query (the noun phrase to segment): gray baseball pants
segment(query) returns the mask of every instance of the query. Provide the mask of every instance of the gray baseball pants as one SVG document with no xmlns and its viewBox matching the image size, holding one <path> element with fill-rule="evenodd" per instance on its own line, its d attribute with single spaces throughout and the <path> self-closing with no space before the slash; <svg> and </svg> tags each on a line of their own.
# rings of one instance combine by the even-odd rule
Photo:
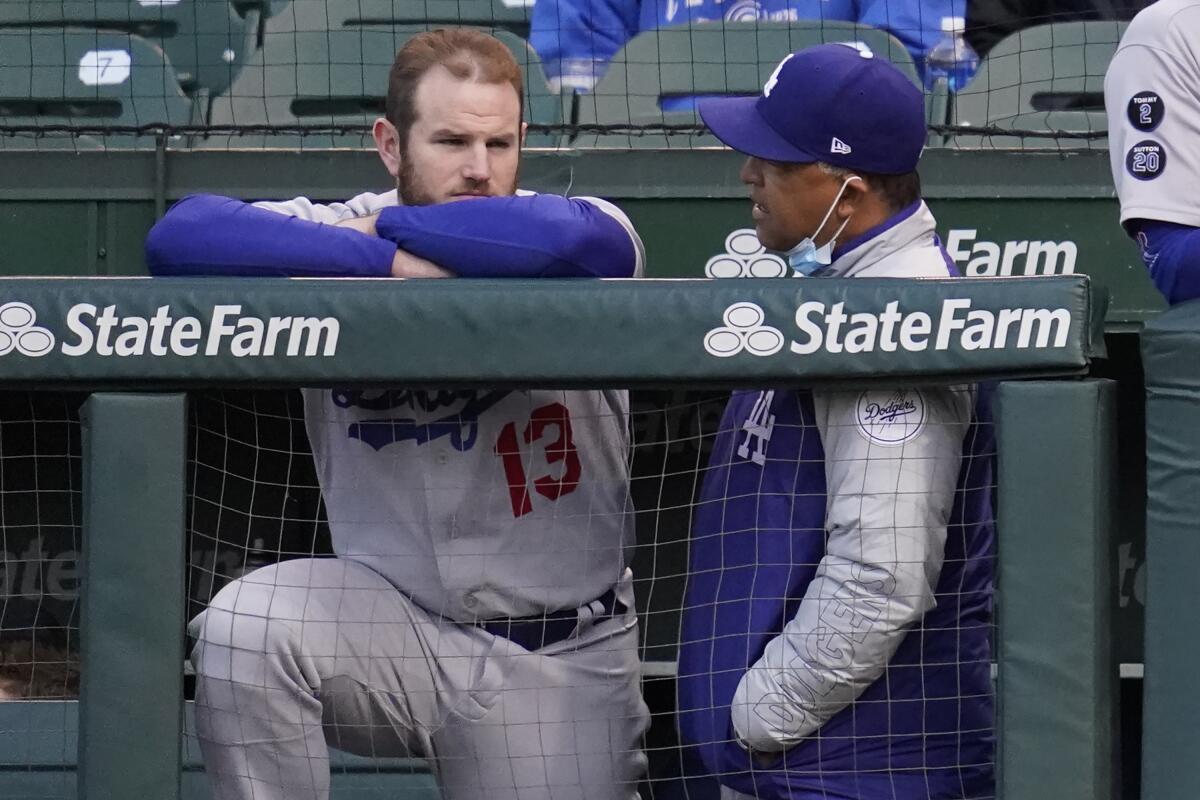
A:
<svg viewBox="0 0 1200 800">
<path fill-rule="evenodd" d="M 198 642 L 191 656 L 197 673 L 196 723 L 207 773 L 218 800 L 323 800 L 329 796 L 328 745 L 359 755 L 427 758 L 446 800 L 636 800 L 636 783 L 647 767 L 639 741 L 648 724 L 649 712 L 641 697 L 635 614 L 585 625 L 570 638 L 533 652 L 474 626 L 450 622 L 420 608 L 373 570 L 346 559 L 299 559 L 261 568 L 224 587 L 190 627 Z"/>
</svg>

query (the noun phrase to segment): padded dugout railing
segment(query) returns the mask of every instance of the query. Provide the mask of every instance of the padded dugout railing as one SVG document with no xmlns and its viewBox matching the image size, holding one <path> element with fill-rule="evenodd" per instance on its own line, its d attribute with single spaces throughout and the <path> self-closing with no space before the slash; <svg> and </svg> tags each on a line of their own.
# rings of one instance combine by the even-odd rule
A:
<svg viewBox="0 0 1200 800">
<path fill-rule="evenodd" d="M 999 394 L 1000 694 L 1001 777 L 1004 797 L 1112 798 L 1116 767 L 1114 714 L 1117 667 L 1111 642 L 1111 517 L 1103 512 L 1111 490 L 1112 385 L 1082 379 L 1092 359 L 1103 356 L 1102 307 L 1093 301 L 1086 276 L 936 281 L 778 280 L 552 282 L 430 281 L 387 285 L 365 281 L 70 279 L 0 280 L 0 298 L 26 304 L 47 336 L 5 355 L 0 376 L 7 387 L 98 389 L 85 406 L 84 667 L 78 747 L 79 798 L 179 797 L 182 712 L 185 391 L 192 388 L 364 384 L 598 387 L 865 385 L 877 381 L 923 384 L 1003 379 Z M 846 313 L 897 314 L 914 321 L 906 345 L 847 353 L 797 322 L 798 312 L 813 320 L 839 302 Z M 755 303 L 787 342 L 773 354 L 714 356 L 704 342 L 734 303 Z M 163 321 L 157 347 L 149 337 L 140 351 L 116 355 L 98 317 Z M 256 354 L 232 349 L 238 319 L 253 317 L 277 333 L 272 355 L 261 339 Z M 987 336 L 965 332 L 985 318 L 994 323 Z M 189 316 L 199 329 L 178 327 Z"/>
</svg>

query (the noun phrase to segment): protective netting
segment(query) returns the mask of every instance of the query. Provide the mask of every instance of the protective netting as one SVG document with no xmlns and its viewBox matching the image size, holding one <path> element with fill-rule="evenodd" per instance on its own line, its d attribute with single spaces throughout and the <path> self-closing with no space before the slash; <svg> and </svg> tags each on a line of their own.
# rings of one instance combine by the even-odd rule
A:
<svg viewBox="0 0 1200 800">
<path fill-rule="evenodd" d="M 991 526 L 990 427 L 947 422 L 936 393 L 853 393 L 856 423 L 832 425 L 806 395 L 765 391 L 739 394 L 722 422 L 729 394 L 681 390 L 633 392 L 627 415 L 619 392 L 310 390 L 308 420 L 299 391 L 204 391 L 190 395 L 188 493 L 189 619 L 212 603 L 204 626 L 191 626 L 200 678 L 189 663 L 184 752 L 189 785 L 253 786 L 255 797 L 294 797 L 330 779 L 335 797 L 503 796 L 514 780 L 530 796 L 609 797 L 619 778 L 638 783 L 642 798 L 717 797 L 716 775 L 731 774 L 680 745 L 680 727 L 695 736 L 695 717 L 715 710 L 679 679 L 749 646 L 737 631 L 747 626 L 771 637 L 800 610 L 803 587 L 839 534 L 827 529 L 823 463 L 841 454 L 830 479 L 850 508 L 829 518 L 860 520 L 862 563 L 891 558 L 897 581 L 909 569 L 934 570 L 939 615 L 915 624 L 887 667 L 890 699 L 870 690 L 854 701 L 850 728 L 834 719 L 809 737 L 831 753 L 846 747 L 872 765 L 854 780 L 938 779 L 937 747 L 912 764 L 898 743 L 952 741 L 955 777 L 976 788 L 991 769 L 991 541 L 975 523 Z M 62 585 L 80 546 L 78 395 L 5 393 L 0 438 L 7 586 L 0 652 L 59 636 L 74 660 L 76 584 Z M 0 702 L 5 763 L 0 765 L 3 796 L 73 797 L 75 706 Z M 825 628 L 847 625 L 844 640 L 819 637 L 824 652 L 860 648 L 874 621 L 922 602 L 903 588 L 871 598 L 880 578 L 856 571 L 836 593 L 817 592 Z M 916 472 L 947 488 L 954 505 L 940 563 L 921 561 L 908 546 L 924 534 L 909 512 L 929 500 L 910 481 Z M 202 759 L 200 736 L 222 742 L 243 741 L 275 755 L 265 761 L 211 748 Z M 947 433 L 967 442 L 966 450 L 915 451 L 912 440 Z M 837 476 L 872 463 L 882 483 L 847 489 Z M 743 515 L 783 503 L 791 532 L 768 530 L 769 510 L 749 525 Z M 760 609 L 739 622 L 737 586 L 753 585 Z M 59 676 L 58 653 L 33 649 L 30 666 Z M 784 480 L 739 483 L 738 464 Z M 295 680 L 317 682 L 305 701 L 284 684 Z M 869 521 L 871 498 L 889 498 L 883 518 Z M 715 653 L 697 660 L 694 645 L 714 635 Z M 41 615 L 10 620 L 8 609 L 23 603 Z M 533 601 L 565 610 L 548 616 L 528 613 Z M 78 687 L 58 684 L 46 697 L 71 698 Z M 773 583 L 781 577 L 802 592 L 785 598 Z M 636 596 L 637 632 L 622 608 Z M 633 569 L 632 583 L 618 577 L 626 559 Z M 815 779 L 794 764 L 792 781 Z M 39 578 L 11 577 L 33 567 Z M 874 731 L 883 712 L 887 735 Z M 434 553 L 412 544 L 434 541 Z M 705 619 L 721 620 L 704 635 Z"/>
<path fill-rule="evenodd" d="M 438 785 L 444 796 L 614 796 L 621 781 L 640 782 L 644 797 L 677 797 L 686 784 L 709 794 L 732 767 L 707 765 L 679 744 L 675 695 L 688 696 L 692 718 L 715 710 L 678 686 L 679 672 L 697 669 L 693 638 L 711 613 L 726 619 L 737 592 L 699 607 L 705 582 L 737 586 L 750 572 L 812 574 L 827 546 L 824 486 L 808 482 L 823 469 L 814 443 L 819 423 L 788 419 L 786 393 L 776 421 L 774 392 L 749 393 L 748 416 L 719 423 L 726 397 L 682 392 L 636 393 L 629 419 L 632 438 L 626 446 L 620 392 L 309 390 L 306 422 L 316 454 L 315 470 L 297 417 L 301 404 L 297 395 L 213 393 L 196 402 L 191 551 L 223 553 L 211 563 L 236 565 L 230 574 L 193 564 L 193 601 L 221 588 L 195 637 L 197 751 L 203 743 L 208 778 L 231 796 L 250 787 L 263 797 L 302 796 L 323 788 L 329 763 L 334 787 L 372 775 L 382 795 L 400 785 Z M 873 715 L 894 715 L 888 733 L 956 740 L 955 766 L 976 797 L 993 758 L 986 732 L 991 724 L 989 639 L 992 551 L 957 514 L 941 553 L 938 607 L 955 611 L 911 632 L 888 672 L 894 706 L 876 690 L 853 702 L 853 723 L 833 721 L 813 738 L 858 751 L 876 777 L 902 783 L 913 771 L 904 758 L 880 757 Z M 909 511 L 930 500 L 913 472 L 952 480 L 952 468 L 991 452 L 985 446 L 960 463 L 958 451 L 907 455 L 908 467 L 843 494 L 866 538 L 850 547 L 900 560 L 894 578 L 846 577 L 841 596 L 813 589 L 825 606 L 820 627 L 857 613 L 841 645 L 871 655 L 859 635 L 920 600 L 893 586 L 872 601 L 871 591 L 916 567 L 909 544 L 925 535 Z M 914 406 L 904 396 L 855 394 L 856 404 L 892 420 L 885 435 L 900 441 L 926 424 L 904 419 Z M 797 527 L 814 514 L 815 529 L 747 531 L 746 507 L 787 504 Z M 801 600 L 756 589 L 760 613 L 781 615 L 772 627 L 796 613 Z M 756 486 L 728 485 L 730 463 L 768 464 L 778 464 Z M 864 460 L 883 473 L 899 454 L 843 429 L 868 445 Z M 956 496 L 960 505 L 992 494 L 986 468 Z M 735 622 L 713 631 L 719 649 L 745 647 Z M 921 651 L 919 642 L 949 635 L 978 646 Z M 620 620 L 633 589 L 641 629 L 635 637 Z M 696 553 L 724 536 L 731 542 L 716 561 Z M 880 496 L 899 500 L 874 522 L 867 511 Z M 275 666 L 284 653 L 300 659 L 303 678 Z M 295 706 L 300 686 L 310 686 L 321 704 Z M 917 401 L 931 428 L 950 426 Z M 918 772 L 940 780 L 936 754 Z M 629 553 L 634 581 L 615 579 Z M 922 675 L 914 698 L 901 699 L 917 673 Z M 833 453 L 839 431 L 821 428 Z M 953 731 L 938 729 L 952 705 Z M 794 780 L 817 780 L 798 765 Z"/>
<path fill-rule="evenodd" d="M 477 27 L 495 34 L 514 56 L 523 73 L 530 147 L 715 147 L 694 111 L 697 97 L 757 94 L 788 52 L 825 42 L 850 42 L 889 60 L 925 92 L 930 146 L 1071 149 L 1105 146 L 1102 79 L 1128 19 L 1145 3 L 1097 4 L 1096 10 L 1061 12 L 1046 4 L 965 4 L 960 1 L 877 0 L 861 3 L 689 0 L 639 4 L 621 0 L 587 4 L 574 0 L 329 0 L 182 0 L 173 3 L 0 1 L 0 146 L 7 149 L 252 148 L 371 147 L 370 123 L 384 111 L 389 67 L 398 48 L 420 30 L 449 26 Z"/>
<path fill-rule="evenodd" d="M 53 393 L 1 392 L 0 397 L 0 575 L 0 795 L 13 798 L 74 797 L 75 733 L 78 715 L 74 703 L 54 702 L 76 698 L 80 689 L 78 612 L 82 490 L 78 409 L 83 397 Z"/>
</svg>

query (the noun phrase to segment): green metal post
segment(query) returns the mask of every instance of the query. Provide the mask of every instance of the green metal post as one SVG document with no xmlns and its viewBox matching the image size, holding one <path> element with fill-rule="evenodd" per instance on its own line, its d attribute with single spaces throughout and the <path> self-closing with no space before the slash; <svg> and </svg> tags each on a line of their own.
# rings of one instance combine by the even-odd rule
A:
<svg viewBox="0 0 1200 800">
<path fill-rule="evenodd" d="M 1118 723 L 1119 671 L 1113 637 L 1117 591 L 1115 563 L 1116 385 L 1110 380 L 1005 382 L 999 387 L 998 428 L 999 675 L 1001 796 L 1007 800 L 1109 800 L 1118 796 L 1120 775 Z"/>
<path fill-rule="evenodd" d="M 82 800 L 178 800 L 181 763 L 183 632 L 185 610 L 184 551 L 186 396 L 179 395 L 94 394 L 83 406 L 84 508 L 81 639 L 82 667 L 78 751 L 78 797 Z"/>
<path fill-rule="evenodd" d="M 1195 568 L 1200 556 L 1200 400 L 1200 309 L 1194 301 L 1175 306 L 1146 325 L 1141 340 L 1146 392 L 1146 451 L 1147 457 L 1145 662 L 1141 797 L 1145 800 L 1171 800 L 1200 797 L 1200 741 L 1196 734 L 1196 717 L 1200 694 L 1195 668 L 1200 659 L 1200 616 L 1195 613 L 1200 594 Z"/>
</svg>

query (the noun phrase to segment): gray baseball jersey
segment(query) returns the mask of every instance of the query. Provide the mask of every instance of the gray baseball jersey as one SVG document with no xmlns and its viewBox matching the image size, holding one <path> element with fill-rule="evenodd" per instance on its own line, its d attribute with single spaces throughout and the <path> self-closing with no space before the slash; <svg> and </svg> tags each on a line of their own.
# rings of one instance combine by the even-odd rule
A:
<svg viewBox="0 0 1200 800">
<path fill-rule="evenodd" d="M 214 796 L 227 800 L 329 800 L 329 744 L 367 757 L 418 755 L 428 759 L 446 800 L 632 800 L 647 763 L 640 744 L 650 717 L 641 695 L 632 577 L 625 564 L 633 523 L 628 493 L 628 397 L 621 391 L 436 391 L 400 389 L 305 390 L 305 416 L 338 558 L 297 559 L 261 568 L 225 586 L 192 625 L 196 673 L 196 727 Z M 576 608 L 576 627 L 571 636 L 536 649 L 457 620 L 533 614 Z M 371 214 L 397 201 L 393 191 L 323 207 L 305 199 L 260 206 L 324 224 Z M 628 610 L 612 617 L 597 616 L 589 605 L 611 587 Z M 608 203 L 594 202 L 626 227 L 638 253 L 636 273 L 642 272 L 642 247 L 626 218 Z"/>
<path fill-rule="evenodd" d="M 1131 22 L 1105 75 L 1105 98 L 1108 120 L 1111 168 L 1121 207 L 1121 223 L 1131 219 L 1149 219 L 1200 227 L 1200 13 L 1200 0 L 1160 0 L 1139 13 Z"/>
<path fill-rule="evenodd" d="M 305 389 L 306 424 L 325 501 L 335 553 L 371 567 L 429 611 L 460 621 L 510 616 L 519 617 L 583 606 L 615 585 L 625 569 L 633 534 L 633 515 L 628 493 L 628 397 L 624 391 L 534 391 L 478 390 L 457 391 Z M 372 214 L 398 202 L 395 192 L 360 195 L 344 204 L 319 205 L 302 198 L 283 203 L 258 203 L 264 208 L 325 224 Z M 636 276 L 643 274 L 643 244 L 623 213 L 606 201 L 585 197 L 627 229 L 637 252 Z"/>
</svg>

